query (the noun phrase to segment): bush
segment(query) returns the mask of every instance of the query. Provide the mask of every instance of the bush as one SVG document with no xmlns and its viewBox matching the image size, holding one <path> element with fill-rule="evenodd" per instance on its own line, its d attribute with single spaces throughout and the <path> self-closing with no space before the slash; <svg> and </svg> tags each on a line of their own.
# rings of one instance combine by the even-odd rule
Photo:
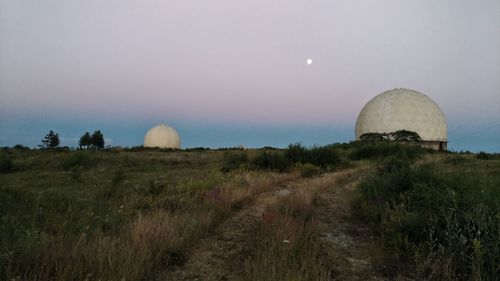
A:
<svg viewBox="0 0 500 281">
<path fill-rule="evenodd" d="M 426 151 L 422 147 L 415 145 L 404 144 L 398 143 L 391 143 L 385 142 L 383 143 L 369 144 L 365 144 L 361 145 L 357 148 L 350 154 L 350 158 L 353 160 L 371 159 L 384 158 L 391 156 L 395 156 L 402 157 L 410 159 L 414 159 Z"/>
<path fill-rule="evenodd" d="M 333 148 L 329 146 L 320 146 L 316 147 L 308 148 L 303 147 L 302 145 L 297 143 L 298 144 L 290 144 L 285 152 L 285 156 L 287 160 L 291 163 L 301 163 L 305 164 L 308 163 L 319 167 L 336 166 L 340 162 L 340 158 Z"/>
<path fill-rule="evenodd" d="M 229 152 L 224 154 L 223 163 L 221 170 L 222 172 L 226 172 L 237 169 L 243 168 L 247 166 L 248 162 L 248 158 L 247 154 L 243 153 L 235 153 Z"/>
<path fill-rule="evenodd" d="M 310 149 L 309 150 L 309 159 L 307 159 L 306 163 L 309 163 L 320 167 L 335 166 L 340 162 L 340 159 L 336 152 L 331 148 L 324 146 L 322 147 L 314 147 Z"/>
<path fill-rule="evenodd" d="M 265 170 L 272 170 L 282 172 L 286 172 L 289 168 L 289 163 L 283 154 L 279 152 L 268 152 L 264 151 L 256 156 L 251 163 L 254 168 Z"/>
<path fill-rule="evenodd" d="M 489 160 L 493 159 L 493 155 L 482 151 L 480 152 L 476 155 L 477 160 L 478 159 L 485 160 Z"/>
<path fill-rule="evenodd" d="M 20 144 L 16 144 L 13 148 L 19 150 L 28 151 L 31 149 L 28 147 Z"/>
<path fill-rule="evenodd" d="M 309 163 L 304 164 L 300 164 L 300 163 L 295 166 L 300 172 L 302 177 L 312 177 L 319 174 L 321 172 L 319 168 Z"/>
<path fill-rule="evenodd" d="M 0 156 L 0 172 L 3 173 L 9 173 L 14 171 L 14 165 L 13 161 L 10 157 L 6 156 Z"/>
<path fill-rule="evenodd" d="M 478 179 L 479 171 L 472 173 L 465 173 L 457 168 L 445 173 L 433 165 L 423 165 L 412 167 L 409 161 L 395 157 L 386 161 L 378 170 L 375 176 L 364 181 L 360 186 L 361 198 L 353 203 L 354 212 L 361 218 L 372 224 L 373 229 L 383 237 L 384 247 L 390 256 L 394 254 L 399 257 L 414 257 L 417 253 L 422 260 L 419 266 L 423 273 L 431 271 L 435 279 L 486 280 L 498 280 L 500 269 L 496 261 L 500 260 L 500 188 L 494 180 L 485 181 Z M 432 267 L 437 261 L 448 261 L 451 267 Z M 478 279 L 472 277 L 483 276 Z"/>
</svg>

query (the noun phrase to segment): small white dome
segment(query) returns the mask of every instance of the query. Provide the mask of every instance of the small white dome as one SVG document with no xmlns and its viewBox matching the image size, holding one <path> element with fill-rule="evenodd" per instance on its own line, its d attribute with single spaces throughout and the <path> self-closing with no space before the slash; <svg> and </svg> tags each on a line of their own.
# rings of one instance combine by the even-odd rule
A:
<svg viewBox="0 0 500 281">
<path fill-rule="evenodd" d="M 150 129 L 146 134 L 144 138 L 144 147 L 172 148 L 180 149 L 180 138 L 176 130 L 166 125 L 162 124 L 157 126 Z"/>
<path fill-rule="evenodd" d="M 447 125 L 444 115 L 436 103 L 426 95 L 413 90 L 400 88 L 384 92 L 378 95 L 368 102 L 361 111 L 357 119 L 355 132 L 357 140 L 362 135 L 366 133 L 388 133 L 400 130 L 408 130 L 418 133 L 422 140 L 429 141 L 447 141 Z"/>
</svg>

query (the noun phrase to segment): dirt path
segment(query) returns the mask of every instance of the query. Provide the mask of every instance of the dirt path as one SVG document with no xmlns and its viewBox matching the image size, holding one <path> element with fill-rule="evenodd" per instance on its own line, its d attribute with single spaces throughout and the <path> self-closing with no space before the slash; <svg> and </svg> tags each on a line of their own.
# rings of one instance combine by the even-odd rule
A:
<svg viewBox="0 0 500 281">
<path fill-rule="evenodd" d="M 318 218 L 320 222 L 321 237 L 325 244 L 325 250 L 329 252 L 330 256 L 334 257 L 334 267 L 333 271 L 334 280 L 352 281 L 357 280 L 382 280 L 411 281 L 412 279 L 402 276 L 391 278 L 384 276 L 376 267 L 377 259 L 380 259 L 380 253 L 374 243 L 375 239 L 371 236 L 371 232 L 368 227 L 351 216 L 351 203 L 357 194 L 356 188 L 361 181 L 370 173 L 368 169 L 359 169 L 351 172 L 339 182 L 325 189 L 319 193 L 319 197 Z"/>
<path fill-rule="evenodd" d="M 321 238 L 325 245 L 325 251 L 329 251 L 329 256 L 333 256 L 335 265 L 332 276 L 337 280 L 389 280 L 384 278 L 373 269 L 372 262 L 372 241 L 369 230 L 353 220 L 350 216 L 350 203 L 355 193 L 355 187 L 367 172 L 367 169 L 350 169 L 332 173 L 328 173 L 316 178 L 308 179 L 300 179 L 295 182 L 276 187 L 269 191 L 260 194 L 251 202 L 245 206 L 224 222 L 217 226 L 213 234 L 201 240 L 192 251 L 192 255 L 184 266 L 174 273 L 171 279 L 178 280 L 198 280 L 202 281 L 223 280 L 235 280 L 241 273 L 242 265 L 251 252 L 252 237 L 259 225 L 262 214 L 266 208 L 273 205 L 282 197 L 290 194 L 301 188 L 306 188 L 312 192 L 319 191 L 318 218 L 320 222 Z"/>
<path fill-rule="evenodd" d="M 276 203 L 281 196 L 286 196 L 298 187 L 306 185 L 312 179 L 299 179 L 297 181 L 277 186 L 266 192 L 258 194 L 255 199 L 250 202 L 221 224 L 217 226 L 213 234 L 201 240 L 195 248 L 191 251 L 193 254 L 184 266 L 174 273 L 172 279 L 177 280 L 198 280 L 202 281 L 223 280 L 234 280 L 238 275 L 245 258 L 250 252 L 252 237 L 258 227 L 263 213 L 266 208 Z"/>
<path fill-rule="evenodd" d="M 326 249 L 335 260 L 335 266 L 333 274 L 335 280 L 386 280 L 373 269 L 372 262 L 373 247 L 369 229 L 365 226 L 357 222 L 351 216 L 351 208 L 350 204 L 355 195 L 355 189 L 358 183 L 362 180 L 363 176 L 360 171 L 353 171 L 348 177 L 319 193 L 318 220 L 319 218 L 322 239 L 325 243 Z"/>
</svg>

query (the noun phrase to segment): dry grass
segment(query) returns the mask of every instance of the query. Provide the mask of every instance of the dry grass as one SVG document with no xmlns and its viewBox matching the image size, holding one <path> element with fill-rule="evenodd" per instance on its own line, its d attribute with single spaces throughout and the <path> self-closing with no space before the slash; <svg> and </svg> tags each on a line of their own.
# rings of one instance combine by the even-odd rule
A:
<svg viewBox="0 0 500 281">
<path fill-rule="evenodd" d="M 242 280 L 329 280 L 332 259 L 322 249 L 317 222 L 314 213 L 314 209 L 317 195 L 316 190 L 322 186 L 323 180 L 319 179 L 293 194 L 283 198 L 275 205 L 265 210 L 259 230 L 256 234 L 254 244 L 255 250 L 251 258 L 246 261 Z"/>
<path fill-rule="evenodd" d="M 222 154 L 213 152 L 199 153 L 172 152 L 164 153 L 150 151 L 143 153 L 88 154 L 96 164 L 85 166 L 79 162 L 66 170 L 60 168 L 60 164 L 73 155 L 64 153 L 58 154 L 30 154 L 16 158 L 16 164 L 28 167 L 21 173 L 4 176 L 6 184 L 0 194 L 10 201 L 5 207 L 15 224 L 26 229 L 22 236 L 2 236 L 7 242 L 1 245 L 0 270 L 0 280 L 151 280 L 184 263 L 191 253 L 190 249 L 200 239 L 210 233 L 214 227 L 257 194 L 279 184 L 300 177 L 298 173 L 281 174 L 264 171 L 236 171 L 227 175 L 217 171 Z M 45 222 L 39 226 L 19 215 L 28 215 L 31 211 L 38 215 L 46 208 L 51 212 L 43 213 Z M 77 180 L 72 176 L 76 171 L 78 175 Z M 23 200 L 21 205 L 12 200 Z M 15 231 L 12 224 L 8 231 Z M 51 161 L 46 161 L 45 156 L 50 157 Z M 39 177 L 46 174 L 51 176 Z"/>
</svg>

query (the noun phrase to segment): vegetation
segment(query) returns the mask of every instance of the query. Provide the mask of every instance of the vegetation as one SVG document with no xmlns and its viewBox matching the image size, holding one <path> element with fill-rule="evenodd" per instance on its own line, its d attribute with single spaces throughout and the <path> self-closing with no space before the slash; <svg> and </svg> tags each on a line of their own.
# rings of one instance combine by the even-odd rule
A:
<svg viewBox="0 0 500 281">
<path fill-rule="evenodd" d="M 341 163 L 341 158 L 336 150 L 333 146 L 316 146 L 308 148 L 298 144 L 290 144 L 287 149 L 281 151 L 274 148 L 260 151 L 250 159 L 245 153 L 240 153 L 230 152 L 225 155 L 222 170 L 227 172 L 236 169 L 246 169 L 271 170 L 281 172 L 289 171 L 294 168 L 303 169 L 306 174 L 312 175 L 319 173 L 319 168 L 326 169 L 330 168 L 332 170 Z"/>
<path fill-rule="evenodd" d="M 387 136 L 387 134 L 377 133 L 365 133 L 360 136 L 360 140 L 365 141 L 384 141 L 388 139 Z"/>
<path fill-rule="evenodd" d="M 333 147 L 329 146 L 317 146 L 309 148 L 305 148 L 300 144 L 290 144 L 288 148 L 285 153 L 286 158 L 292 163 L 296 163 L 309 164 L 316 166 L 325 168 L 329 166 L 334 167 L 340 163 L 340 158 L 338 154 Z"/>
<path fill-rule="evenodd" d="M 376 174 L 361 184 L 360 189 L 362 195 L 353 205 L 355 212 L 368 223 L 372 224 L 373 229 L 382 237 L 386 260 L 384 264 L 390 266 L 389 272 L 397 272 L 401 265 L 400 260 L 417 263 L 417 275 L 435 280 L 500 280 L 500 173 L 500 161 L 489 165 L 471 161 L 443 161 L 433 164 L 411 165 L 409 161 L 399 157 L 390 159 L 381 166 Z"/>
<path fill-rule="evenodd" d="M 500 155 L 496 154 L 492 154 L 481 151 L 476 156 L 477 159 L 483 160 L 487 160 L 498 159 Z"/>
<path fill-rule="evenodd" d="M 52 149 L 58 147 L 60 143 L 59 137 L 58 133 L 53 132 L 55 131 L 50 130 L 50 132 L 41 140 L 42 144 L 38 146 L 43 149 Z"/>
<path fill-rule="evenodd" d="M 14 171 L 14 164 L 11 158 L 7 155 L 2 155 L 0 158 L 0 173 L 9 173 Z"/>
<path fill-rule="evenodd" d="M 411 145 L 407 145 L 399 143 L 384 142 L 380 143 L 362 143 L 355 145 L 350 155 L 351 160 L 356 160 L 369 159 L 373 160 L 385 158 L 391 156 L 399 157 L 403 158 L 414 159 L 418 157 L 423 154 L 426 150 L 419 146 Z"/>
<path fill-rule="evenodd" d="M 90 137 L 90 143 L 88 144 L 92 145 L 90 146 L 96 149 L 103 149 L 105 145 L 105 142 L 104 137 L 100 130 L 96 130 Z"/>
<path fill-rule="evenodd" d="M 86 132 L 80 137 L 79 144 L 79 148 L 82 149 L 87 149 L 91 148 L 98 149 L 103 149 L 105 145 L 105 142 L 104 137 L 100 130 L 96 130 L 92 135 L 88 132 Z"/>
<path fill-rule="evenodd" d="M 274 208 L 269 208 L 264 212 L 260 226 L 254 240 L 255 251 L 245 264 L 243 280 L 270 280 L 274 281 L 301 280 L 330 280 L 330 274 L 329 269 L 333 260 L 322 249 L 322 245 L 319 238 L 319 231 L 314 212 L 316 201 L 316 194 L 304 192 L 281 199 Z"/>
<path fill-rule="evenodd" d="M 391 279 L 401 274 L 428 280 L 499 280 L 500 271 L 500 161 L 498 154 L 444 153 L 428 151 L 418 146 L 392 142 L 355 142 L 317 147 L 306 147 L 293 143 L 286 149 L 235 149 L 213 150 L 202 148 L 187 150 L 148 149 L 144 148 L 91 150 L 48 149 L 32 150 L 22 147 L 0 149 L 0 280 L 177 280 L 174 273 L 185 266 L 197 253 L 196 248 L 206 238 L 217 234 L 216 229 L 233 217 L 241 219 L 237 214 L 261 199 L 260 213 L 248 215 L 252 225 L 237 225 L 238 229 L 249 228 L 250 237 L 245 238 L 245 251 L 237 262 L 240 280 L 335 280 L 342 262 L 331 255 L 337 252 L 326 249 L 330 239 L 341 239 L 342 235 L 325 237 L 325 222 L 330 229 L 336 223 L 328 220 L 337 210 L 324 202 L 351 202 L 352 198 L 338 198 L 337 188 L 347 182 L 361 182 L 356 192 L 353 185 L 347 185 L 356 198 L 352 202 L 353 222 L 369 226 L 379 260 L 372 267 Z M 348 216 L 338 216 L 342 220 L 349 220 Z M 344 177 L 336 180 L 338 173 Z"/>
<path fill-rule="evenodd" d="M 416 142 L 421 141 L 421 137 L 416 132 L 405 130 L 399 130 L 394 132 L 388 133 L 367 133 L 363 134 L 360 136 L 360 140 L 365 141 L 387 141 L 392 140 L 390 141 L 411 142 Z"/>
<path fill-rule="evenodd" d="M 10 173 L 1 174 L 0 199 L 0 280 L 10 280 L 19 276 L 23 280 L 122 280 L 150 280 L 184 263 L 190 245 L 208 232 L 235 208 L 254 195 L 282 181 L 295 176 L 270 172 L 248 172 L 229 174 L 219 172 L 223 152 L 175 152 L 149 151 L 142 152 L 50 151 L 21 151 L 13 150 L 2 151 L 2 169 Z M 24 169 L 11 171 L 11 164 L 22 165 Z"/>
<path fill-rule="evenodd" d="M 281 172 L 285 172 L 290 168 L 290 164 L 285 157 L 282 152 L 273 152 L 263 151 L 254 158 L 252 162 L 253 167 L 262 170 L 271 170 Z"/>
<path fill-rule="evenodd" d="M 89 132 L 85 132 L 84 135 L 81 136 L 79 142 L 79 147 L 84 149 L 88 149 L 90 147 L 91 143 L 91 137 Z"/>
<path fill-rule="evenodd" d="M 221 168 L 221 171 L 226 172 L 237 169 L 244 169 L 248 167 L 249 160 L 248 159 L 248 155 L 244 153 L 239 153 L 229 152 L 224 154 L 224 159 L 223 164 Z"/>
</svg>

